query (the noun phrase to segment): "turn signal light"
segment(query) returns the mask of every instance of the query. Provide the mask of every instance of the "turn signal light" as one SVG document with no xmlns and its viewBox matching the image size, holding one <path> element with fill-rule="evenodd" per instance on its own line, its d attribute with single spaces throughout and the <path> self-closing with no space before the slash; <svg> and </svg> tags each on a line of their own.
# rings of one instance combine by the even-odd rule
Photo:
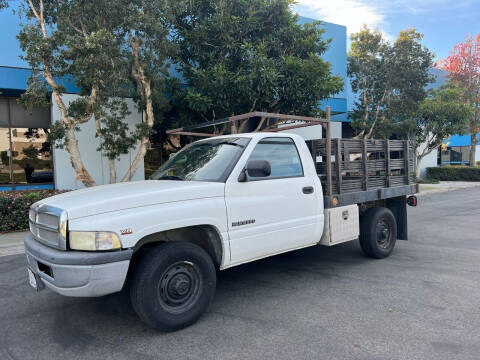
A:
<svg viewBox="0 0 480 360">
<path fill-rule="evenodd" d="M 409 196 L 407 199 L 407 204 L 410 206 L 416 207 L 417 205 L 417 201 L 418 203 L 416 196 Z"/>
</svg>

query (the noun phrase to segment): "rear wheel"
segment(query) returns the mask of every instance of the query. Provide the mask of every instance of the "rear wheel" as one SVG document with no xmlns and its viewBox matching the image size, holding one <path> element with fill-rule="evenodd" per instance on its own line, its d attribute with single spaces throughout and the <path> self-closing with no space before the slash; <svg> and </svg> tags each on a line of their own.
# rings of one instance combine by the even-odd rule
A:
<svg viewBox="0 0 480 360">
<path fill-rule="evenodd" d="M 216 273 L 214 265 L 208 254 L 202 248 L 190 243 L 172 242 L 162 244 L 156 247 L 144 257 L 134 270 L 130 294 L 133 306 L 140 319 L 152 327 L 164 331 L 174 331 L 193 324 L 205 311 L 213 298 L 216 286 Z"/>
<path fill-rule="evenodd" d="M 375 207 L 370 209 L 362 216 L 360 230 L 360 244 L 363 251 L 369 257 L 381 259 L 389 256 L 392 252 L 395 246 L 397 235 L 397 226 L 395 218 L 392 212 L 388 208 L 382 207 Z"/>
</svg>

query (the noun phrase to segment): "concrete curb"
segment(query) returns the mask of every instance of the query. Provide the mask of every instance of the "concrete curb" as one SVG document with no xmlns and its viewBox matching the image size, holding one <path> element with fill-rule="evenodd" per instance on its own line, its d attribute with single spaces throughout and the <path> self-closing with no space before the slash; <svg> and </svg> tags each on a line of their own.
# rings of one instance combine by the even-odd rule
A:
<svg viewBox="0 0 480 360">
<path fill-rule="evenodd" d="M 460 190 L 469 189 L 473 188 L 480 187 L 480 182 L 473 182 L 469 183 L 453 184 L 449 183 L 445 184 L 446 183 L 436 184 L 420 184 L 420 192 L 416 196 L 421 196 L 440 193 Z M 429 187 L 430 189 L 422 191 L 422 185 Z M 436 187 L 433 190 L 432 187 Z"/>
</svg>

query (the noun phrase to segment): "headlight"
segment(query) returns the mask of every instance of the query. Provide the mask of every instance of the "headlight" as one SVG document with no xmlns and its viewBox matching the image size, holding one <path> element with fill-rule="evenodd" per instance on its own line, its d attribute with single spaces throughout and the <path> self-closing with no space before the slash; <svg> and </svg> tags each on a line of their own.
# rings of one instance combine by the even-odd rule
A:
<svg viewBox="0 0 480 360">
<path fill-rule="evenodd" d="M 121 243 L 119 239 L 118 235 L 112 232 L 85 232 L 69 231 L 69 240 L 70 248 L 75 250 L 96 251 L 108 250 L 121 249 Z"/>
</svg>

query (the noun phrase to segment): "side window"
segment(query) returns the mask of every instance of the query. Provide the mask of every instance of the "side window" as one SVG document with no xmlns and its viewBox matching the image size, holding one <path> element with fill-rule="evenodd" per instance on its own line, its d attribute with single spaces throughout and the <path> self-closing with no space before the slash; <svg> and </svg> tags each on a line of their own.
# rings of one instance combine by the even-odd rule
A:
<svg viewBox="0 0 480 360">
<path fill-rule="evenodd" d="M 269 162 L 271 167 L 271 172 L 270 176 L 262 179 L 271 179 L 289 177 L 299 177 L 303 176 L 303 167 L 295 143 L 291 138 L 279 137 L 273 137 L 269 138 L 265 138 L 258 143 L 250 156 L 249 161 L 254 160 L 265 160 Z"/>
</svg>

